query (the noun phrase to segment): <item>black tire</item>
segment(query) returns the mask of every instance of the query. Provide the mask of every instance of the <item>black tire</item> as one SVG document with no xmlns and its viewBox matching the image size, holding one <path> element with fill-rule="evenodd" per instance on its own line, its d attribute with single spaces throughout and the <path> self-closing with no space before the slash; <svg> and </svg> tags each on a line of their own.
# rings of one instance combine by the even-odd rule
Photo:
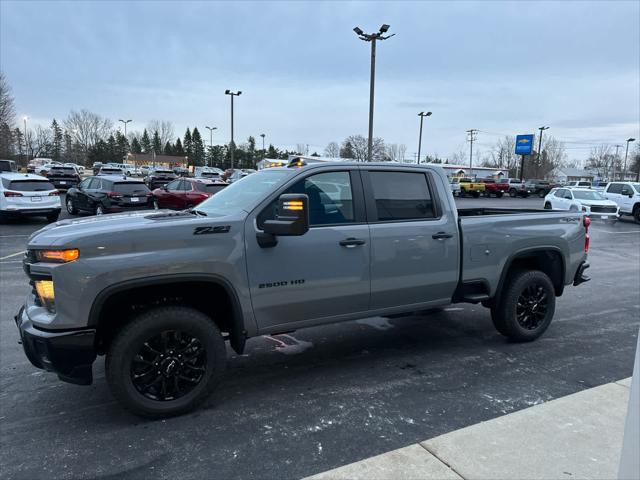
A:
<svg viewBox="0 0 640 480">
<path fill-rule="evenodd" d="M 460 197 L 464 197 L 466 194 L 466 190 L 463 188 L 461 188 L 459 194 Z"/>
<path fill-rule="evenodd" d="M 70 215 L 75 215 L 79 214 L 77 209 L 73 203 L 73 201 L 71 197 L 67 196 L 65 203 L 67 211 Z"/>
<path fill-rule="evenodd" d="M 640 205 L 636 205 L 633 210 L 633 212 L 632 214 L 634 219 L 636 223 L 640 223 Z"/>
<path fill-rule="evenodd" d="M 552 206 L 550 202 L 545 202 L 544 207 L 545 210 L 552 210 Z"/>
<path fill-rule="evenodd" d="M 535 340 L 544 333 L 551 323 L 555 310 L 555 292 L 553 284 L 546 274 L 537 270 L 523 271 L 519 270 L 510 275 L 506 281 L 497 304 L 491 311 L 492 321 L 497 331 L 511 340 L 518 342 L 526 342 Z"/>
<path fill-rule="evenodd" d="M 472 192 L 473 199 L 474 198 L 478 198 L 480 197 L 480 193 L 476 191 L 474 192 Z"/>
<path fill-rule="evenodd" d="M 517 191 L 513 188 L 509 190 L 509 196 L 513 198 L 515 198 L 517 195 Z"/>
<path fill-rule="evenodd" d="M 542 189 L 538 191 L 538 194 L 539 198 L 543 198 L 547 195 L 546 194 L 545 190 L 542 190 Z"/>
<path fill-rule="evenodd" d="M 55 212 L 47 215 L 46 218 L 49 223 L 53 223 L 57 221 L 59 218 L 60 212 Z"/>
<path fill-rule="evenodd" d="M 174 306 L 167 306 L 153 309 L 137 316 L 119 332 L 111 344 L 106 359 L 106 377 L 112 393 L 124 407 L 137 415 L 149 418 L 161 418 L 183 414 L 195 408 L 210 395 L 218 384 L 226 368 L 226 352 L 225 343 L 218 328 L 212 320 L 200 311 L 188 307 Z M 198 382 L 186 382 L 182 380 L 182 385 L 192 388 L 184 394 L 162 399 L 151 397 L 166 395 L 167 389 L 175 388 L 168 383 L 173 381 L 177 387 L 185 375 L 193 375 L 193 371 L 200 371 Z M 134 383 L 134 365 L 151 365 L 150 373 L 156 377 L 142 394 L 140 389 L 145 387 Z M 186 368 L 176 354 L 181 351 L 187 357 L 189 348 L 204 352 L 204 358 L 191 358 L 191 362 L 202 360 L 201 367 L 196 363 Z M 163 350 L 149 349 L 148 345 L 159 346 L 154 342 L 158 337 L 166 339 Z M 192 339 L 187 343 L 179 345 L 178 338 Z M 159 377 L 164 391 L 152 386 L 158 383 Z M 161 360 L 159 355 L 162 351 L 169 354 Z M 148 375 L 140 373 L 136 382 Z M 158 367 L 162 373 L 156 375 L 154 371 Z M 172 340 L 169 333 L 174 332 Z M 155 360 L 148 360 L 155 355 Z"/>
<path fill-rule="evenodd" d="M 496 198 L 502 198 L 504 193 L 505 192 L 499 191 L 497 192 L 496 193 Z"/>
</svg>

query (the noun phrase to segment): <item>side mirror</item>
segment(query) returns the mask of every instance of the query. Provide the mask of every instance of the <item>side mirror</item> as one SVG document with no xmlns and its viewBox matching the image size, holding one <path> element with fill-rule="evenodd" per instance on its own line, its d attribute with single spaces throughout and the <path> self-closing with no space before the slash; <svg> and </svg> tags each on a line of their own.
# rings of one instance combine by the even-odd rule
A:
<svg viewBox="0 0 640 480">
<path fill-rule="evenodd" d="M 300 236 L 305 234 L 309 228 L 309 211 L 308 206 L 309 200 L 307 195 L 303 194 L 282 194 L 278 200 L 278 212 L 276 219 L 264 221 L 263 232 L 259 233 L 257 238 L 260 246 L 264 248 L 276 246 L 277 241 L 274 236 Z"/>
</svg>

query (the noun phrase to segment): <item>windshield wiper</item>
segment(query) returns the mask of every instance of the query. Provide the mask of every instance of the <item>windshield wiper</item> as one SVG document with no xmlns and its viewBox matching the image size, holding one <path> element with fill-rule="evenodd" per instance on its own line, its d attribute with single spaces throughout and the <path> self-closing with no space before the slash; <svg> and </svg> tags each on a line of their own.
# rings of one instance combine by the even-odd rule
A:
<svg viewBox="0 0 640 480">
<path fill-rule="evenodd" d="M 188 210 L 190 211 L 188 212 L 195 214 L 195 215 L 204 216 L 209 216 L 204 211 L 192 208 Z"/>
</svg>

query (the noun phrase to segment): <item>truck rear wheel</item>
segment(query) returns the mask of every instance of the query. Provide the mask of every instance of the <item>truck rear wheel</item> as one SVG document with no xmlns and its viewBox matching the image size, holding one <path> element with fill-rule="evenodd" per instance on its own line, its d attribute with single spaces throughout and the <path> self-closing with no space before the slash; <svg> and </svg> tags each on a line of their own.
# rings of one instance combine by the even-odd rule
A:
<svg viewBox="0 0 640 480">
<path fill-rule="evenodd" d="M 503 196 L 503 191 L 499 191 L 497 192 L 496 193 L 496 197 L 498 198 L 502 198 Z"/>
<path fill-rule="evenodd" d="M 517 191 L 513 188 L 512 187 L 509 191 L 509 193 L 510 197 L 515 198 L 517 195 Z"/>
<path fill-rule="evenodd" d="M 513 341 L 524 342 L 535 340 L 545 332 L 552 320 L 555 310 L 555 292 L 553 284 L 547 275 L 541 271 L 533 270 L 531 271 L 517 271 L 510 275 L 505 283 L 504 289 L 496 306 L 491 309 L 491 317 L 497 331 Z"/>
<path fill-rule="evenodd" d="M 183 414 L 193 409 L 208 397 L 217 385 L 226 367 L 226 348 L 221 333 L 213 321 L 203 313 L 189 307 L 167 306 L 153 309 L 139 315 L 119 332 L 110 346 L 106 361 L 106 376 L 112 393 L 123 406 L 137 415 L 149 418 L 159 418 Z"/>
</svg>

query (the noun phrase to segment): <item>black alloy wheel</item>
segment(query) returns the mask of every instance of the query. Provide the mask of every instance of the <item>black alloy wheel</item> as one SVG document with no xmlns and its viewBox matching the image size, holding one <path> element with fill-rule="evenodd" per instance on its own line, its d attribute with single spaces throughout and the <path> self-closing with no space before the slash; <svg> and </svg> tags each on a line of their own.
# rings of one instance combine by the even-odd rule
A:
<svg viewBox="0 0 640 480">
<path fill-rule="evenodd" d="M 138 392 L 148 399 L 158 401 L 169 401 L 178 399 L 190 393 L 202 380 L 205 376 L 207 367 L 206 352 L 201 342 L 195 337 L 188 333 L 177 330 L 163 331 L 144 342 L 137 354 L 133 358 L 130 371 L 131 381 Z"/>
<path fill-rule="evenodd" d="M 517 301 L 516 308 L 516 318 L 519 325 L 527 330 L 534 330 L 539 327 L 546 317 L 548 308 L 548 296 L 543 285 L 536 283 L 530 283 L 520 295 Z"/>
</svg>

